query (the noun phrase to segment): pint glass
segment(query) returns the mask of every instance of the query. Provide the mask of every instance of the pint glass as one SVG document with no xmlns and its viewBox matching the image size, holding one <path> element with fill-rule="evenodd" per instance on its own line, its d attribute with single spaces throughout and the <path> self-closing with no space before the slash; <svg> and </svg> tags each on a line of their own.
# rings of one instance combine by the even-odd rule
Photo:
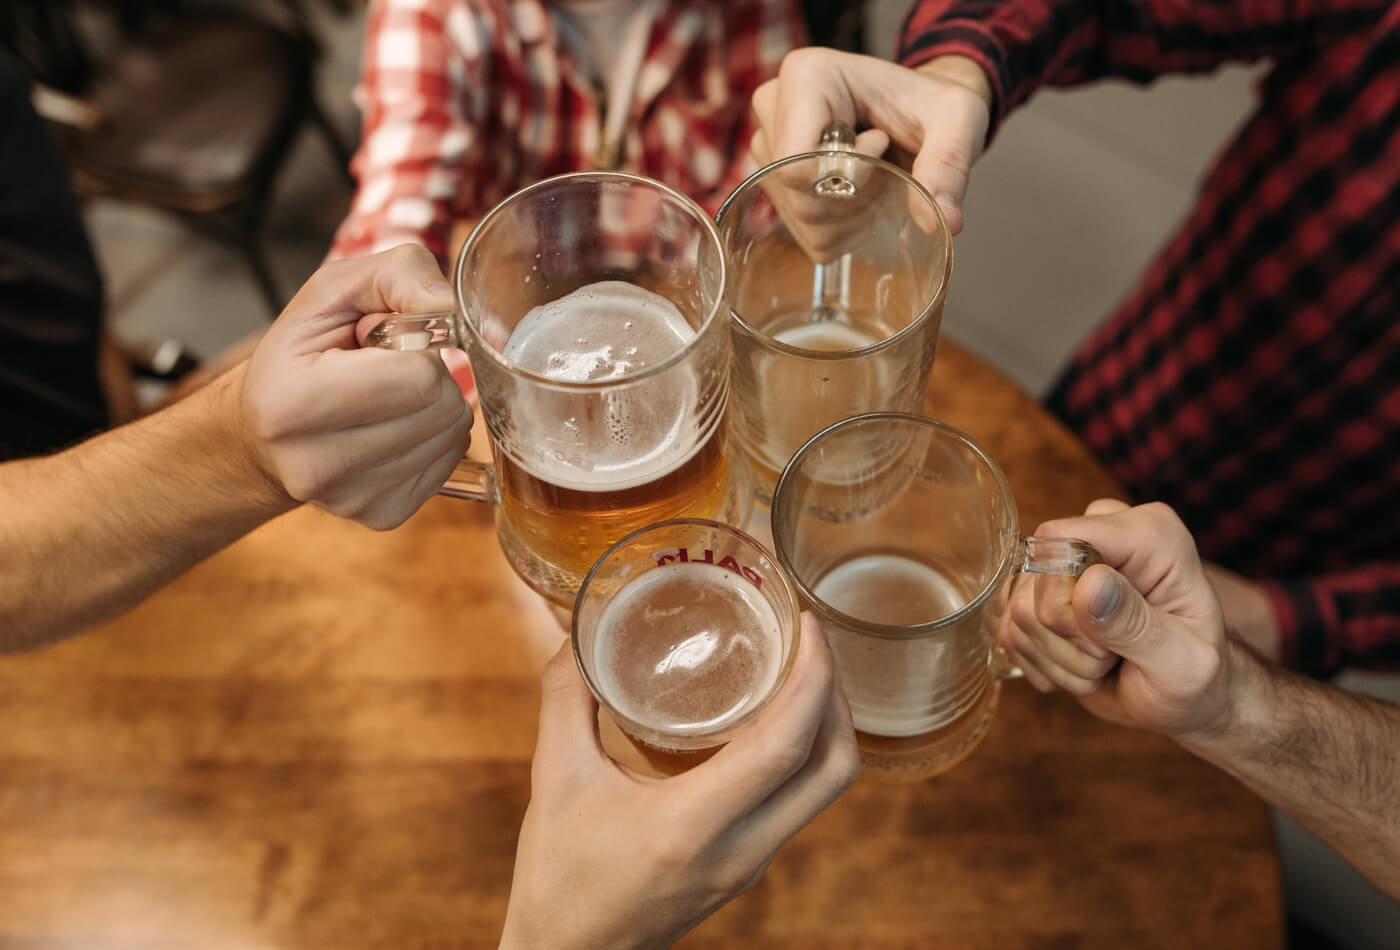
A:
<svg viewBox="0 0 1400 950">
<path fill-rule="evenodd" d="M 823 139 L 827 150 L 787 158 L 765 167 L 742 184 L 722 206 L 716 219 L 730 266 L 729 294 L 734 338 L 735 436 L 750 460 L 759 501 L 768 503 L 779 473 L 795 452 L 816 432 L 856 413 L 886 409 L 916 411 L 921 406 L 935 350 L 952 262 L 952 239 L 935 202 L 913 178 L 893 165 L 839 147 L 855 140 L 845 127 L 834 126 Z"/>
<path fill-rule="evenodd" d="M 1002 677 L 1019 675 L 994 647 L 996 626 L 1006 608 L 1012 579 L 1021 572 L 1076 576 L 1101 559 L 1087 542 L 1021 536 L 1013 494 L 997 464 L 966 435 L 945 424 L 909 413 L 871 413 L 846 420 L 819 433 L 796 454 L 780 478 L 773 505 L 772 523 L 776 555 L 824 626 L 854 722 L 867 776 L 910 781 L 946 771 L 972 751 L 984 735 L 994 714 Z"/>
<path fill-rule="evenodd" d="M 595 565 L 582 586 L 573 615 L 572 644 L 581 673 L 596 700 L 659 775 L 678 774 L 709 757 L 760 711 L 784 684 L 794 659 L 799 637 L 799 602 L 792 583 L 760 543 L 732 527 L 704 520 L 676 519 L 650 526 L 619 541 Z"/>
<path fill-rule="evenodd" d="M 469 236 L 458 257 L 454 280 L 459 310 L 453 313 L 394 315 L 369 335 L 376 345 L 405 349 L 460 345 L 470 358 L 493 451 L 492 466 L 465 459 L 444 486 L 444 494 L 496 503 L 498 536 L 511 565 L 534 588 L 557 606 L 570 606 L 586 571 L 617 538 L 668 516 L 742 519 L 747 485 L 736 489 L 725 449 L 730 341 L 724 304 L 726 264 L 714 225 L 696 204 L 662 184 L 626 173 L 565 174 L 522 189 L 487 214 Z"/>
</svg>

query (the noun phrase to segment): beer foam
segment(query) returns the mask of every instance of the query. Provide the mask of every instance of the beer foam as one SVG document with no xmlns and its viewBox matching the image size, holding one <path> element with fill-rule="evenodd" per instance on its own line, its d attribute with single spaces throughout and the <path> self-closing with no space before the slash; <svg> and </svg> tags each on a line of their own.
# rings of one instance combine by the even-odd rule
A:
<svg viewBox="0 0 1400 950">
<path fill-rule="evenodd" d="M 913 625 L 935 621 L 955 612 L 967 603 L 968 598 L 954 581 L 932 566 L 901 555 L 881 553 L 859 556 L 843 562 L 824 575 L 812 589 L 817 597 L 829 605 L 854 618 L 866 622 L 894 625 Z"/>
<path fill-rule="evenodd" d="M 593 649 L 598 688 L 621 714 L 637 723 L 670 735 L 707 734 L 746 714 L 763 701 L 779 675 L 783 649 L 779 619 L 773 607 L 752 583 L 734 571 L 711 564 L 693 562 L 672 564 L 650 570 L 624 586 L 604 610 L 598 622 Z"/>
<path fill-rule="evenodd" d="M 905 737 L 926 733 L 955 719 L 964 710 L 950 703 L 945 689 L 949 675 L 956 672 L 957 646 L 946 637 L 907 640 L 858 637 L 838 629 L 827 631 L 856 729 L 866 733 L 889 737 Z M 898 554 L 880 553 L 857 556 L 834 567 L 813 586 L 818 599 L 860 621 L 909 626 L 941 619 L 966 605 L 969 599 L 957 581 L 931 565 Z"/>
<path fill-rule="evenodd" d="M 564 396 L 537 394 L 530 412 L 520 407 L 540 436 L 537 444 L 517 446 L 513 454 L 519 464 L 540 479 L 576 491 L 618 490 L 643 484 L 679 467 L 705 442 L 693 430 L 699 384 L 693 372 L 676 371 L 598 395 L 577 397 L 578 412 L 560 414 Z M 655 293 L 622 281 L 600 281 L 529 310 L 507 340 L 502 355 L 520 367 L 561 382 L 622 381 L 673 356 L 696 335 L 675 305 Z"/>
<path fill-rule="evenodd" d="M 615 280 L 595 282 L 530 310 L 509 336 L 502 355 L 520 367 L 560 381 L 577 382 L 620 379 L 667 359 L 696 335 L 678 309 L 667 299 L 630 283 Z"/>
<path fill-rule="evenodd" d="M 796 347 L 819 351 L 839 351 L 860 349 L 879 343 L 884 337 L 867 331 L 863 328 L 831 320 L 806 323 L 787 328 L 773 335 L 776 341 Z"/>
</svg>

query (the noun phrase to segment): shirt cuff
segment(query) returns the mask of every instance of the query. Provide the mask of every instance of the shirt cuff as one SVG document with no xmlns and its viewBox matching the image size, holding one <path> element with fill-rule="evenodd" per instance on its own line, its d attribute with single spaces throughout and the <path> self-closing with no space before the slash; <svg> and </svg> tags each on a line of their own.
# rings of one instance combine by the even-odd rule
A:
<svg viewBox="0 0 1400 950">
<path fill-rule="evenodd" d="M 989 112 L 989 127 L 985 143 L 989 144 L 1005 116 L 1010 77 L 1003 64 L 1005 57 L 996 42 L 982 30 L 951 22 L 912 38 L 901 38 L 897 59 L 900 64 L 912 69 L 943 55 L 960 55 L 972 60 L 982 69 L 988 80 L 992 96 Z"/>
<path fill-rule="evenodd" d="M 1304 578 L 1290 579 L 1273 579 L 1258 582 L 1269 600 L 1277 622 L 1279 637 L 1279 662 L 1287 668 L 1294 669 L 1316 678 L 1326 678 L 1338 673 L 1337 651 L 1329 647 L 1329 631 L 1334 629 L 1336 619 L 1330 603 L 1319 597 L 1312 584 Z"/>
</svg>

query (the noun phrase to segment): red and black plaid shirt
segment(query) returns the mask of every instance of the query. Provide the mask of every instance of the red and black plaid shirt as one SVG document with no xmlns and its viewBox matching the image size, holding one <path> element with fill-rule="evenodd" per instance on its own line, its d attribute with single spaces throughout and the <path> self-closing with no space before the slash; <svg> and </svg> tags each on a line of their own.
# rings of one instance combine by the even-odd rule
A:
<svg viewBox="0 0 1400 950">
<path fill-rule="evenodd" d="M 444 265 L 451 228 L 459 221 L 473 221 L 517 189 L 551 175 L 595 168 L 604 109 L 588 78 L 577 68 L 560 36 L 546 0 L 376 0 L 369 14 L 361 82 L 355 93 L 364 113 L 364 139 L 352 165 L 359 183 L 352 207 L 334 239 L 331 257 L 359 256 L 409 241 L 425 244 Z M 658 179 L 689 195 L 712 213 L 753 168 L 747 147 L 755 128 L 748 104 L 754 89 L 776 74 L 783 56 L 805 39 L 804 27 L 796 0 L 669 0 L 653 23 L 629 118 L 621 168 Z"/>
<path fill-rule="evenodd" d="M 905 24 L 899 59 L 911 67 L 946 52 L 967 55 L 983 66 L 994 88 L 994 124 L 1042 85 L 1071 85 L 1109 76 L 1146 83 L 1163 73 L 1207 71 L 1226 61 L 1272 58 L 1274 66 L 1261 85 L 1261 104 L 1209 170 L 1194 211 L 1149 267 L 1138 287 L 1081 349 L 1048 401 L 1139 499 L 1162 499 L 1183 515 L 1205 557 L 1264 581 L 1283 629 L 1283 660 L 1318 675 L 1346 666 L 1393 666 L 1400 662 L 1400 3 L 1331 0 L 1192 2 L 1169 0 L 934 0 L 916 5 Z"/>
</svg>

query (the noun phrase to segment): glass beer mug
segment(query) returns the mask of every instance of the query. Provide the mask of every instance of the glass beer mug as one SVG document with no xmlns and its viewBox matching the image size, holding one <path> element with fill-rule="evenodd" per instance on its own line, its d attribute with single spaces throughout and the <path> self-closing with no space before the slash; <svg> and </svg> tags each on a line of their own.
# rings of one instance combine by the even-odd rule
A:
<svg viewBox="0 0 1400 950">
<path fill-rule="evenodd" d="M 443 494 L 494 503 L 500 545 L 517 573 L 554 605 L 568 608 L 592 563 L 619 537 L 662 518 L 684 516 L 736 520 L 743 517 L 747 483 L 738 488 L 726 452 L 730 340 L 724 304 L 727 268 L 714 224 L 694 202 L 658 182 L 621 172 L 564 174 L 524 188 L 490 211 L 470 234 L 458 257 L 454 279 L 458 310 L 450 313 L 393 315 L 369 334 L 373 344 L 402 350 L 457 346 L 468 351 L 495 460 L 489 465 L 465 458 L 442 488 Z"/>
<path fill-rule="evenodd" d="M 730 267 L 729 295 L 734 337 L 735 437 L 750 460 L 759 500 L 768 504 L 779 473 L 795 452 L 816 432 L 856 413 L 886 409 L 916 411 L 921 407 L 934 354 L 952 265 L 952 238 L 932 196 L 908 174 L 892 165 L 852 151 L 855 133 L 837 122 L 823 134 L 822 151 L 789 157 L 763 168 L 738 187 L 721 208 L 716 219 Z"/>
<path fill-rule="evenodd" d="M 866 774 L 876 779 L 915 780 L 946 771 L 971 752 L 984 736 L 996 709 L 1001 679 L 1021 675 L 995 647 L 995 630 L 1005 611 L 1013 578 L 1023 572 L 1077 576 L 1101 558 L 1087 542 L 1021 536 L 1014 498 L 998 465 L 965 434 L 941 422 L 906 413 L 870 413 L 843 421 L 819 433 L 795 455 L 779 480 L 771 514 L 776 555 L 824 626 L 851 710 Z"/>
<path fill-rule="evenodd" d="M 601 557 L 583 583 L 572 618 L 572 645 L 581 674 L 601 707 L 653 771 L 660 775 L 679 774 L 710 757 L 763 709 L 782 688 L 795 659 L 800 627 L 799 600 L 794 586 L 763 545 L 733 527 L 699 519 L 673 519 L 644 528 L 619 541 Z"/>
</svg>

